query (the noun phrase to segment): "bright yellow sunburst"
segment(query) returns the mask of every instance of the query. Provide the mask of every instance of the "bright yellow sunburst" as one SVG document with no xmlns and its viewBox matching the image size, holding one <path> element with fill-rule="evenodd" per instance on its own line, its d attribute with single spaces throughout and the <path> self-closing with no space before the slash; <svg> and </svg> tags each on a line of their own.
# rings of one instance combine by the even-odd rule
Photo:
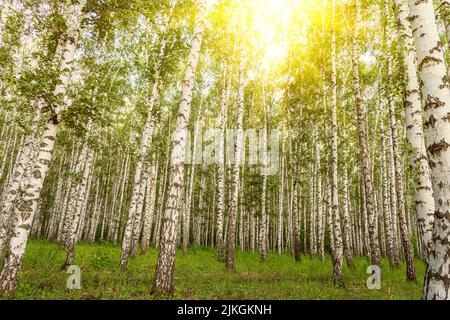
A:
<svg viewBox="0 0 450 320">
<path fill-rule="evenodd" d="M 287 57 L 289 49 L 290 33 L 292 16 L 298 11 L 299 6 L 302 1 L 298 0 L 240 0 L 233 13 L 232 28 L 241 32 L 246 35 L 246 46 L 258 54 L 261 60 L 262 68 L 267 69 L 277 65 L 284 61 Z"/>
</svg>

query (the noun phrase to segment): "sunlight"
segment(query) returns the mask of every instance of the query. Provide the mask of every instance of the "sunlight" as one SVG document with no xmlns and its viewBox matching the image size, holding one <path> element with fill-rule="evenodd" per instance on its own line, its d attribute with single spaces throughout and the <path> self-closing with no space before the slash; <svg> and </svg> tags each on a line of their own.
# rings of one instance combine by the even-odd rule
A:
<svg viewBox="0 0 450 320">
<path fill-rule="evenodd" d="M 268 69 L 282 63 L 287 57 L 289 49 L 289 41 L 292 17 L 296 9 L 298 9 L 300 1 L 296 0 L 245 0 L 240 2 L 233 16 L 233 28 L 237 29 L 241 28 L 244 22 L 248 31 L 249 37 L 247 41 L 256 54 L 260 55 L 262 59 L 262 65 L 264 69 Z"/>
<path fill-rule="evenodd" d="M 252 24 L 253 33 L 255 33 L 260 43 L 256 47 L 264 52 L 262 61 L 264 69 L 268 69 L 283 62 L 287 56 L 289 48 L 289 33 L 292 14 L 299 2 L 294 0 L 253 0 L 257 6 L 253 19 Z"/>
<path fill-rule="evenodd" d="M 287 59 L 289 48 L 288 43 L 280 43 L 276 42 L 266 47 L 265 54 L 263 61 L 264 66 L 266 69 L 273 65 L 279 64 Z"/>
</svg>

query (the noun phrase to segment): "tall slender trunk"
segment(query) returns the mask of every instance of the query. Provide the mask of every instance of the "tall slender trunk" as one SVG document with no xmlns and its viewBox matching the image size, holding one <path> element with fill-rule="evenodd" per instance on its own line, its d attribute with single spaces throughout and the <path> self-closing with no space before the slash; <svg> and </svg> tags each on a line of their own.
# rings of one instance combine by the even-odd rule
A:
<svg viewBox="0 0 450 320">
<path fill-rule="evenodd" d="M 334 0 L 331 0 L 332 22 L 331 47 L 331 76 L 332 98 L 332 108 L 331 145 L 331 157 L 332 197 L 331 201 L 333 221 L 334 225 L 335 251 L 333 262 L 334 269 L 333 276 L 335 285 L 342 284 L 342 265 L 343 247 L 341 227 L 339 208 L 338 177 L 338 138 L 337 107 L 337 83 L 336 60 L 336 36 L 334 16 L 335 16 L 335 4 Z"/>
<path fill-rule="evenodd" d="M 330 243 L 329 244 L 331 257 L 333 261 L 335 260 L 334 255 L 335 257 L 335 246 L 334 229 L 334 225 L 332 208 L 331 204 L 332 198 L 332 190 L 330 182 L 328 177 L 326 194 L 327 212 L 327 224 Z"/>
<path fill-rule="evenodd" d="M 127 223 L 123 238 L 120 265 L 121 269 L 126 269 L 130 252 L 134 248 L 138 248 L 132 246 L 132 238 L 133 230 L 136 224 L 137 213 L 137 209 L 142 206 L 142 192 L 143 186 L 146 183 L 143 178 L 143 167 L 148 151 L 148 147 L 151 143 L 154 131 L 155 122 L 154 115 L 154 108 L 159 99 L 159 93 L 161 77 L 162 65 L 166 49 L 167 40 L 165 34 L 161 40 L 159 52 L 156 64 L 154 68 L 154 81 L 152 86 L 151 95 L 147 102 L 147 118 L 141 135 L 141 139 L 138 154 L 138 159 L 136 165 L 133 188 L 129 210 Z M 166 29 L 170 20 L 174 7 L 176 1 L 172 1 L 169 14 L 164 17 L 164 26 Z"/>
<path fill-rule="evenodd" d="M 144 201 L 146 192 L 146 188 L 148 184 L 148 180 L 150 179 L 150 165 L 146 165 L 145 169 L 142 176 L 143 182 L 140 189 L 139 194 L 139 198 L 136 209 L 136 214 L 135 219 L 132 230 L 130 250 L 130 257 L 136 257 L 139 245 L 139 240 L 141 235 L 143 216 Z"/>
<path fill-rule="evenodd" d="M 343 213 L 342 215 L 343 219 L 343 230 L 344 252 L 346 259 L 348 268 L 354 268 L 353 259 L 353 253 L 351 237 L 352 229 L 351 224 L 350 213 L 349 192 L 348 187 L 349 189 L 348 177 L 347 160 L 344 156 L 343 179 L 343 201 L 342 205 Z"/>
<path fill-rule="evenodd" d="M 83 146 L 79 152 L 78 157 L 75 158 L 75 163 L 71 172 L 73 177 L 68 190 L 68 197 L 66 211 L 64 219 L 65 219 L 63 226 L 63 231 L 60 242 L 63 246 L 67 247 L 69 237 L 70 237 L 72 225 L 75 218 L 75 214 L 77 203 L 78 198 L 77 197 L 79 191 L 81 187 L 81 182 L 76 177 L 82 174 L 87 158 L 87 154 L 88 150 L 86 146 Z"/>
<path fill-rule="evenodd" d="M 317 191 L 316 195 L 317 203 L 318 230 L 318 255 L 322 262 L 325 258 L 325 251 L 324 247 L 325 241 L 325 229 L 324 205 L 323 200 L 324 200 L 323 193 L 322 183 L 321 160 L 320 156 L 321 144 L 317 144 L 316 151 L 316 163 L 318 175 L 317 176 Z"/>
<path fill-rule="evenodd" d="M 95 189 L 94 202 L 91 215 L 87 239 L 91 243 L 95 241 L 95 232 L 96 228 L 95 227 L 97 219 L 98 214 L 99 194 L 99 189 L 101 182 L 100 176 L 99 178 L 98 176 Z"/>
<path fill-rule="evenodd" d="M 63 189 L 64 175 L 62 174 L 62 170 L 64 166 L 65 158 L 64 153 L 60 159 L 59 167 L 58 172 L 58 178 L 56 186 L 56 193 L 51 215 L 51 218 L 49 222 L 47 231 L 46 236 L 47 240 L 53 240 L 56 231 L 57 221 L 60 217 L 60 212 L 59 208 L 63 199 Z"/>
<path fill-rule="evenodd" d="M 392 226 L 392 218 L 391 209 L 389 201 L 389 185 L 388 180 L 387 159 L 386 155 L 387 145 L 383 121 L 381 121 L 381 144 L 382 152 L 381 150 L 382 162 L 381 166 L 382 178 L 382 189 L 383 209 L 385 228 L 385 232 L 387 239 L 387 254 L 389 259 L 389 263 L 391 268 L 395 268 L 399 266 L 398 255 L 394 245 L 394 236 Z"/>
<path fill-rule="evenodd" d="M 176 249 L 176 244 L 177 228 L 179 213 L 181 207 L 178 203 L 182 196 L 184 181 L 184 158 L 186 146 L 186 139 L 191 107 L 193 90 L 195 82 L 195 74 L 197 67 L 205 27 L 206 9 L 205 4 L 203 0 L 197 1 L 197 14 L 190 51 L 183 83 L 182 96 L 182 100 L 179 109 L 173 141 L 173 146 L 171 158 L 171 170 L 169 181 L 169 193 L 164 213 L 162 230 L 160 242 L 160 248 L 152 292 L 157 295 L 173 294 L 173 277 Z"/>
<path fill-rule="evenodd" d="M 81 161 L 85 162 L 83 176 L 81 181 L 74 196 L 73 208 L 70 209 L 73 211 L 73 217 L 71 217 L 71 221 L 69 227 L 69 233 L 65 241 L 66 251 L 66 260 L 64 264 L 65 267 L 72 265 L 74 261 L 75 257 L 75 244 L 77 240 L 77 230 L 79 226 L 80 221 L 82 212 L 82 206 L 86 193 L 89 179 L 93 162 L 93 151 L 87 146 L 85 146 L 83 152 L 86 156 L 81 159 Z"/>
<path fill-rule="evenodd" d="M 227 269 L 235 270 L 235 249 L 236 227 L 236 222 L 238 207 L 240 176 L 240 168 L 243 146 L 243 127 L 244 105 L 244 70 L 243 61 L 241 60 L 239 67 L 239 83 L 236 113 L 236 119 L 235 124 L 236 128 L 236 132 L 234 144 L 234 162 L 232 175 L 231 196 L 229 213 L 228 217 L 227 240 L 227 245 L 226 260 L 225 264 Z"/>
<path fill-rule="evenodd" d="M 268 225 L 267 202 L 267 175 L 263 174 L 262 179 L 261 205 L 260 235 L 260 261 L 263 262 L 266 260 L 267 254 L 267 246 L 266 237 L 268 234 Z M 262 166 L 267 167 L 267 120 L 266 103 L 264 86 L 264 82 L 263 80 L 262 97 L 263 101 L 264 117 L 264 125 L 262 139 L 262 144 L 260 152 L 262 162 Z"/>
<path fill-rule="evenodd" d="M 20 154 L 13 169 L 12 177 L 5 190 L 2 199 L 2 204 L 0 214 L 0 253 L 5 249 L 6 242 L 11 226 L 11 216 L 13 204 L 19 193 L 20 186 L 26 182 L 23 180 L 26 175 L 26 171 L 29 169 L 34 158 L 36 147 L 36 143 L 35 132 L 41 116 L 41 111 L 42 105 L 38 104 L 36 108 L 31 122 L 30 133 L 24 138 L 23 143 L 20 149 Z"/>
<path fill-rule="evenodd" d="M 18 279 L 32 222 L 33 221 L 40 198 L 44 180 L 46 178 L 52 158 L 59 122 L 60 113 L 63 107 L 63 104 L 55 104 L 50 107 L 52 107 L 53 115 L 48 121 L 43 133 L 37 157 L 34 163 L 32 176 L 25 189 L 24 195 L 17 203 L 14 207 L 14 224 L 12 236 L 10 240 L 7 253 L 0 276 L 0 296 L 4 294 L 12 294 Z M 67 19 L 68 27 L 68 35 L 60 67 L 60 83 L 55 87 L 54 96 L 65 98 L 67 89 L 71 76 L 70 72 L 73 64 L 75 52 L 80 31 L 82 12 L 87 0 L 71 1 L 70 12 L 70 18 Z"/>
<path fill-rule="evenodd" d="M 357 41 L 360 15 L 360 0 L 355 0 L 356 6 L 356 25 L 352 39 L 351 51 L 353 78 L 353 86 L 355 98 L 355 106 L 357 114 L 358 129 L 360 146 L 360 155 L 362 163 L 362 172 L 365 191 L 365 204 L 367 212 L 368 227 L 370 251 L 371 251 L 371 260 L 374 265 L 381 266 L 381 257 L 376 226 L 373 197 L 373 185 L 370 170 L 371 168 L 367 142 L 367 134 L 365 125 L 365 121 L 360 83 L 359 70 Z"/>
<path fill-rule="evenodd" d="M 419 76 L 422 84 L 421 89 L 424 102 L 426 137 L 426 145 L 429 156 L 435 203 L 435 219 L 433 233 L 433 243 L 428 263 L 424 289 L 424 299 L 450 299 L 450 260 L 448 254 L 450 247 L 450 127 L 450 93 L 443 46 L 439 38 L 432 1 L 419 1 L 409 0 L 410 14 L 417 53 Z"/>
<path fill-rule="evenodd" d="M 231 87 L 231 73 L 228 72 L 226 63 L 224 67 L 222 90 L 220 118 L 220 132 L 218 154 L 219 163 L 217 167 L 217 180 L 218 184 L 217 205 L 216 234 L 216 248 L 219 261 L 224 261 L 225 257 L 224 239 L 223 228 L 224 224 L 225 202 L 225 135 L 227 120 L 227 110 L 229 95 Z"/>
<path fill-rule="evenodd" d="M 294 258 L 296 262 L 300 262 L 301 260 L 300 245 L 301 247 L 300 230 L 299 211 L 300 209 L 298 203 L 299 202 L 298 197 L 298 184 L 297 179 L 298 178 L 294 177 L 293 185 L 292 198 L 292 208 L 293 230 L 293 244 Z"/>
<path fill-rule="evenodd" d="M 315 226 L 314 222 L 315 202 L 315 172 L 315 168 L 314 164 L 311 164 L 311 171 L 309 181 L 309 254 L 310 258 L 312 258 L 314 254 L 314 242 Z"/>
<path fill-rule="evenodd" d="M 416 281 L 416 276 L 413 252 L 409 237 L 406 221 L 405 199 L 402 170 L 402 163 L 400 155 L 395 108 L 392 85 L 393 69 L 393 57 L 388 53 L 386 60 L 387 75 L 385 80 L 385 84 L 387 96 L 388 114 L 388 121 L 390 129 L 390 133 L 392 138 L 392 146 L 393 162 L 395 181 L 395 186 L 397 193 L 397 205 L 400 229 L 400 234 L 407 266 L 407 279 L 411 281 Z M 387 51 L 390 52 L 391 46 L 391 42 L 387 35 L 390 35 L 392 31 L 390 17 L 391 17 L 389 4 L 389 0 L 384 0 L 383 13 L 385 17 L 385 35 L 384 35 Z"/>
<path fill-rule="evenodd" d="M 195 218 L 196 224 L 194 242 L 196 246 L 202 246 L 201 240 L 204 222 L 205 222 L 205 212 L 207 208 L 206 190 L 207 186 L 207 169 L 206 164 L 202 164 L 201 169 L 200 190 L 198 198 L 198 208 L 197 213 Z"/>
<path fill-rule="evenodd" d="M 281 164 L 280 181 L 278 203 L 278 214 L 277 235 L 277 250 L 279 255 L 281 255 L 283 248 L 282 249 L 283 227 L 283 222 L 284 200 L 284 173 L 285 169 L 284 160 L 283 156 L 281 156 Z M 283 153 L 284 149 L 283 151 L 282 149 L 282 155 Z"/>
<path fill-rule="evenodd" d="M 406 0 L 395 0 L 401 40 L 404 68 L 406 72 L 406 89 L 404 101 L 405 122 L 407 139 L 412 151 L 411 158 L 411 166 L 417 174 L 414 187 L 414 196 L 422 245 L 427 260 L 432 246 L 432 235 L 434 219 L 434 212 L 435 208 L 428 155 L 425 146 L 425 141 L 423 129 L 422 108 L 421 101 L 419 80 L 417 74 L 416 51 L 412 34 L 412 28 L 409 19 L 409 8 Z"/>
<path fill-rule="evenodd" d="M 185 207 L 185 211 L 183 217 L 183 255 L 187 255 L 188 251 L 190 235 L 190 226 L 191 216 L 192 202 L 195 184 L 195 173 L 196 165 L 198 161 L 197 156 L 198 156 L 197 151 L 199 147 L 200 142 L 198 140 L 198 136 L 202 134 L 201 130 L 202 130 L 201 126 L 199 127 L 196 125 L 200 125 L 200 120 L 202 116 L 203 106 L 203 95 L 201 91 L 201 93 L 197 121 L 194 126 L 194 130 L 193 147 L 191 161 L 191 168 L 189 178 L 189 182 Z M 187 151 L 190 152 L 190 150 Z"/>
<path fill-rule="evenodd" d="M 171 143 L 167 143 L 166 158 L 166 162 L 165 162 L 162 186 L 159 194 L 160 204 L 158 212 L 155 223 L 155 228 L 153 236 L 155 247 L 159 247 L 161 224 L 164 207 L 164 202 L 166 198 L 167 185 L 168 181 L 169 169 L 171 157 L 170 156 L 171 147 L 172 147 Z M 168 136 L 167 141 L 170 141 L 171 127 L 170 114 L 169 116 Z"/>
<path fill-rule="evenodd" d="M 142 237 L 142 242 L 141 253 L 144 255 L 150 246 L 151 233 L 155 208 L 156 194 L 157 182 L 158 168 L 158 164 L 151 166 L 150 173 L 150 179 L 148 179 L 147 189 L 146 194 L 146 200 L 144 212 L 143 230 Z"/>
</svg>

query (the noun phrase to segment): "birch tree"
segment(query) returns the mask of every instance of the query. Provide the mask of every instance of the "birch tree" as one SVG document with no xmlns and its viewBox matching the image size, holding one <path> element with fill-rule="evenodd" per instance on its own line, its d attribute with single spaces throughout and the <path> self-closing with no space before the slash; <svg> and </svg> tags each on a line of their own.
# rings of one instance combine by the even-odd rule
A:
<svg viewBox="0 0 450 320">
<path fill-rule="evenodd" d="M 25 189 L 24 195 L 13 208 L 13 232 L 8 247 L 8 253 L 3 265 L 0 275 L 0 295 L 12 293 L 17 282 L 23 259 L 32 221 L 36 213 L 44 181 L 49 169 L 52 159 L 52 155 L 55 144 L 56 135 L 60 121 L 60 114 L 64 106 L 62 103 L 55 103 L 51 105 L 52 112 L 52 116 L 47 122 L 46 126 L 42 134 L 38 154 L 34 163 L 32 176 Z M 53 95 L 59 99 L 67 100 L 66 95 L 67 87 L 70 83 L 71 73 L 75 52 L 80 31 L 82 16 L 82 12 L 87 0 L 78 0 L 71 3 L 67 20 L 68 29 L 67 33 L 67 37 L 61 61 L 59 83 L 55 89 Z"/>
<path fill-rule="evenodd" d="M 169 192 L 167 201 L 165 205 L 160 247 L 152 292 L 157 295 L 171 294 L 173 291 L 173 276 L 176 248 L 176 228 L 178 220 L 180 207 L 178 203 L 181 197 L 182 187 L 184 183 L 184 159 L 186 144 L 186 136 L 192 100 L 192 94 L 195 81 L 195 74 L 199 57 L 205 28 L 206 10 L 206 5 L 203 0 L 199 0 L 196 5 L 197 13 L 187 65 L 183 82 L 182 95 L 182 99 L 179 108 L 175 131 L 173 137 L 173 146 L 171 156 L 170 175 L 168 188 Z"/>
<path fill-rule="evenodd" d="M 243 133 L 244 100 L 245 78 L 243 61 L 241 56 L 239 68 L 239 78 L 237 104 L 235 123 L 234 152 L 234 163 L 232 171 L 232 176 L 230 198 L 230 205 L 228 218 L 227 237 L 227 245 L 225 267 L 230 270 L 235 270 L 235 250 L 236 228 L 236 222 L 238 210 L 239 189 L 240 183 L 240 165 L 242 156 L 242 152 L 244 148 Z"/>
<path fill-rule="evenodd" d="M 356 19 L 352 37 L 351 52 L 352 63 L 353 85 L 355 100 L 355 105 L 357 116 L 359 140 L 360 144 L 360 155 L 362 163 L 363 178 L 365 193 L 365 204 L 367 212 L 368 230 L 370 242 L 371 256 L 371 260 L 374 265 L 381 266 L 381 259 L 376 227 L 374 218 L 373 185 L 370 170 L 371 167 L 367 143 L 367 135 L 363 110 L 359 72 L 359 66 L 358 59 L 359 55 L 357 46 L 357 42 L 360 14 L 360 4 L 359 0 L 355 0 L 356 14 Z"/>
<path fill-rule="evenodd" d="M 448 82 L 447 71 L 444 58 L 444 50 L 438 33 L 432 1 L 420 2 L 409 0 L 410 15 L 417 54 L 419 75 L 422 95 L 424 101 L 426 144 L 430 164 L 435 203 L 435 218 L 433 232 L 433 243 L 428 261 L 424 290 L 424 299 L 434 299 L 438 300 L 449 299 L 450 279 L 448 252 L 449 248 L 450 230 L 449 214 L 450 210 L 450 184 L 448 172 L 450 172 L 450 122 L 448 116 L 450 112 L 450 92 Z"/>
</svg>

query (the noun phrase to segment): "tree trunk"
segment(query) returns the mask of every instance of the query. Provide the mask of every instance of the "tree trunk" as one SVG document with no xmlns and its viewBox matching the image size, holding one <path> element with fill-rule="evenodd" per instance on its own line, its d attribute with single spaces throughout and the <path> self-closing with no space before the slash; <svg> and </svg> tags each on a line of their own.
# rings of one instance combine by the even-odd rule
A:
<svg viewBox="0 0 450 320">
<path fill-rule="evenodd" d="M 297 178 L 294 178 L 293 184 L 292 199 L 292 208 L 293 230 L 293 244 L 294 258 L 296 262 L 300 262 L 301 260 L 301 252 L 300 245 L 301 247 L 300 230 L 299 214 L 298 195 L 298 189 L 297 184 L 298 186 Z"/>
<path fill-rule="evenodd" d="M 142 243 L 141 252 L 143 256 L 150 246 L 151 233 L 154 215 L 156 200 L 157 177 L 158 173 L 158 164 L 151 166 L 150 173 L 150 179 L 148 179 L 147 189 L 146 194 L 146 200 L 144 212 L 144 216 L 142 238 Z"/>
<path fill-rule="evenodd" d="M 126 269 L 130 252 L 133 248 L 132 243 L 132 235 L 133 231 L 138 213 L 137 212 L 138 207 L 141 206 L 143 184 L 145 186 L 145 182 L 142 176 L 144 163 L 148 152 L 148 147 L 151 143 L 154 131 L 155 122 L 154 117 L 153 110 L 159 99 L 159 90 L 162 65 L 166 49 L 166 35 L 164 35 L 160 44 L 160 49 L 155 67 L 154 68 L 154 80 L 150 97 L 147 103 L 147 117 L 141 136 L 140 147 L 138 153 L 138 159 L 136 165 L 133 188 L 127 223 L 122 245 L 122 253 L 120 263 L 121 269 Z M 169 15 L 164 17 L 164 27 L 167 28 L 171 16 L 175 5 L 175 1 L 172 1 Z"/>
<path fill-rule="evenodd" d="M 385 82 L 388 110 L 388 120 L 392 142 L 393 165 L 394 171 L 393 177 L 395 177 L 395 187 L 397 194 L 397 205 L 400 228 L 400 233 L 407 266 L 407 279 L 410 281 L 416 281 L 416 275 L 414 261 L 414 256 L 409 238 L 409 235 L 406 222 L 405 199 L 403 183 L 403 179 L 400 156 L 396 117 L 395 112 L 395 108 L 392 85 L 393 69 L 393 63 L 391 55 L 389 53 L 386 59 L 387 76 Z M 385 39 L 387 52 L 390 52 L 391 46 L 391 42 L 387 35 L 390 35 L 392 31 L 390 18 L 389 2 L 388 0 L 384 0 L 384 8 L 383 13 L 385 17 Z"/>
<path fill-rule="evenodd" d="M 395 0 L 397 11 L 403 56 L 404 69 L 406 72 L 406 91 L 404 100 L 405 122 L 407 139 L 412 151 L 411 158 L 411 166 L 417 174 L 414 187 L 414 196 L 415 204 L 421 236 L 423 249 L 427 261 L 432 245 L 432 235 L 434 219 L 434 211 L 435 207 L 427 151 L 425 146 L 419 82 L 417 74 L 416 51 L 412 34 L 412 28 L 408 19 L 409 15 L 409 8 L 406 0 Z"/>
<path fill-rule="evenodd" d="M 435 203 L 435 219 L 433 233 L 433 244 L 428 263 L 424 289 L 424 299 L 435 299 L 439 300 L 450 299 L 450 260 L 448 254 L 450 247 L 450 128 L 450 92 L 448 83 L 447 70 L 445 63 L 443 46 L 440 41 L 436 23 L 433 2 L 409 0 L 410 14 L 417 53 L 419 75 L 422 85 L 422 95 L 424 102 L 426 137 L 426 145 L 429 156 Z"/>
<path fill-rule="evenodd" d="M 140 189 L 139 194 L 139 198 L 136 209 L 136 213 L 135 220 L 133 225 L 131 239 L 130 256 L 134 258 L 137 254 L 138 249 L 139 245 L 139 240 L 141 235 L 142 225 L 142 218 L 143 214 L 144 202 L 146 192 L 146 188 L 148 184 L 148 180 L 150 179 L 150 166 L 147 164 L 142 176 L 143 182 Z"/>
<path fill-rule="evenodd" d="M 0 214 L 0 252 L 4 251 L 11 224 L 11 209 L 18 194 L 19 194 L 20 185 L 26 182 L 22 181 L 26 175 L 27 177 L 26 171 L 29 171 L 30 165 L 34 159 L 36 144 L 35 132 L 40 118 L 42 105 L 38 104 L 34 113 L 30 130 L 30 133 L 26 136 L 20 149 L 20 155 L 16 161 L 12 175 L 12 177 L 5 190 L 2 199 L 2 204 Z"/>
<path fill-rule="evenodd" d="M 240 176 L 240 165 L 243 147 L 243 127 L 244 105 L 244 74 L 243 61 L 241 60 L 239 67 L 239 84 L 236 114 L 236 132 L 234 144 L 234 161 L 232 178 L 230 206 L 228 218 L 227 239 L 226 268 L 230 270 L 235 270 L 235 249 L 236 227 L 236 222 L 238 207 Z"/>
<path fill-rule="evenodd" d="M 362 163 L 362 170 L 365 193 L 368 225 L 370 252 L 371 250 L 371 260 L 374 265 L 381 266 L 381 261 L 375 217 L 373 197 L 373 187 L 370 169 L 371 168 L 367 143 L 367 134 L 365 126 L 365 119 L 362 104 L 362 99 L 359 74 L 359 68 L 358 59 L 359 55 L 357 47 L 357 40 L 360 16 L 360 4 L 359 0 L 355 0 L 356 4 L 356 26 L 354 29 L 355 34 L 353 35 L 351 52 L 353 76 L 353 86 L 355 98 L 355 104 L 357 115 L 358 129 L 360 145 L 360 155 Z"/>
<path fill-rule="evenodd" d="M 70 209 L 69 212 L 72 212 L 70 219 L 69 228 L 69 232 L 65 240 L 66 252 L 66 260 L 63 267 L 67 267 L 73 264 L 75 257 L 75 244 L 77 240 L 77 230 L 80 222 L 82 211 L 82 206 L 87 189 L 88 181 L 90 175 L 91 169 L 93 162 L 93 153 L 87 145 L 83 149 L 83 156 L 80 160 L 84 166 L 84 170 L 82 179 L 77 187 L 77 190 L 75 194 L 73 194 L 74 200 Z"/>
<path fill-rule="evenodd" d="M 389 263 L 391 268 L 396 268 L 399 266 L 399 262 L 397 252 L 394 245 L 394 236 L 392 226 L 392 218 L 391 209 L 389 203 L 389 190 L 388 175 L 386 153 L 387 146 L 385 132 L 383 122 L 381 122 L 381 144 L 382 152 L 381 150 L 382 162 L 381 166 L 382 176 L 382 188 L 383 208 L 385 228 L 385 232 L 387 239 L 387 254 L 389 259 Z"/>
<path fill-rule="evenodd" d="M 325 257 L 325 252 L 324 248 L 325 238 L 324 240 L 325 232 L 324 228 L 325 226 L 324 208 L 323 199 L 324 201 L 322 186 L 322 177 L 321 166 L 320 155 L 321 145 L 317 144 L 316 150 L 317 172 L 318 172 L 317 179 L 317 205 L 318 227 L 318 255 L 322 262 L 324 261 Z"/>
<path fill-rule="evenodd" d="M 263 174 L 262 179 L 261 207 L 260 233 L 260 261 L 263 262 L 266 260 L 267 254 L 267 246 L 266 237 L 268 234 L 268 218 L 266 201 L 267 193 L 267 175 Z M 264 169 L 267 167 L 267 120 L 266 103 L 264 85 L 264 81 L 263 83 L 262 94 L 264 114 L 264 124 L 262 140 L 262 148 L 260 151 L 261 158 Z"/>
<path fill-rule="evenodd" d="M 12 294 L 18 279 L 32 222 L 33 221 L 40 198 L 44 180 L 48 172 L 51 163 L 59 122 L 59 117 L 64 105 L 52 104 L 53 116 L 48 121 L 43 133 L 37 157 L 34 163 L 32 176 L 25 189 L 24 195 L 13 208 L 14 222 L 13 233 L 9 243 L 8 250 L 0 276 L 0 296 L 4 294 Z M 60 83 L 55 87 L 54 96 L 65 98 L 67 89 L 71 76 L 70 72 L 74 61 L 74 56 L 81 25 L 82 12 L 87 0 L 72 1 L 70 8 L 71 16 L 67 19 L 68 25 L 68 36 L 60 68 Z"/>
<path fill-rule="evenodd" d="M 283 227 L 284 195 L 284 159 L 282 155 L 281 163 L 280 182 L 279 192 L 278 205 L 279 203 L 278 210 L 278 214 L 277 235 L 277 247 L 278 255 L 281 255 L 283 249 L 282 247 Z"/>
<path fill-rule="evenodd" d="M 173 277 L 176 249 L 176 244 L 177 228 L 180 206 L 178 202 L 182 197 L 184 178 L 184 158 L 186 151 L 186 139 L 191 107 L 193 90 L 195 82 L 195 73 L 197 68 L 205 25 L 206 11 L 205 3 L 201 0 L 197 1 L 197 16 L 189 55 L 183 83 L 182 96 L 182 100 L 179 109 L 173 141 L 173 147 L 171 157 L 171 165 L 169 183 L 169 193 L 164 213 L 162 230 L 160 242 L 160 248 L 152 292 L 158 296 L 165 295 L 173 293 Z"/>
<path fill-rule="evenodd" d="M 348 176 L 347 163 L 347 159 L 344 158 L 343 187 L 344 196 L 343 199 L 343 232 L 344 248 L 344 252 L 346 259 L 348 268 L 354 269 L 353 258 L 353 253 L 351 237 L 352 229 L 351 225 L 350 212 L 349 194 L 348 187 L 349 189 Z"/>
<path fill-rule="evenodd" d="M 228 83 L 227 80 L 228 71 L 225 63 L 224 69 L 221 100 L 220 123 L 220 145 L 218 149 L 218 155 L 219 163 L 217 167 L 218 196 L 217 201 L 216 237 L 216 248 L 219 261 L 224 261 L 225 257 L 224 238 L 223 230 L 225 207 L 225 135 L 227 120 L 227 110 L 231 81 L 231 76 L 228 76 Z"/>
<path fill-rule="evenodd" d="M 332 196 L 331 202 L 333 221 L 335 245 L 333 264 L 334 268 L 333 277 L 335 285 L 342 285 L 342 267 L 343 245 L 339 209 L 338 176 L 338 138 L 337 107 L 337 85 L 336 62 L 336 37 L 334 16 L 335 14 L 335 4 L 334 0 L 331 0 L 332 20 L 332 24 L 331 45 L 332 49 L 331 58 L 331 75 L 332 97 L 332 108 L 331 145 L 332 153 L 331 158 Z"/>
</svg>

